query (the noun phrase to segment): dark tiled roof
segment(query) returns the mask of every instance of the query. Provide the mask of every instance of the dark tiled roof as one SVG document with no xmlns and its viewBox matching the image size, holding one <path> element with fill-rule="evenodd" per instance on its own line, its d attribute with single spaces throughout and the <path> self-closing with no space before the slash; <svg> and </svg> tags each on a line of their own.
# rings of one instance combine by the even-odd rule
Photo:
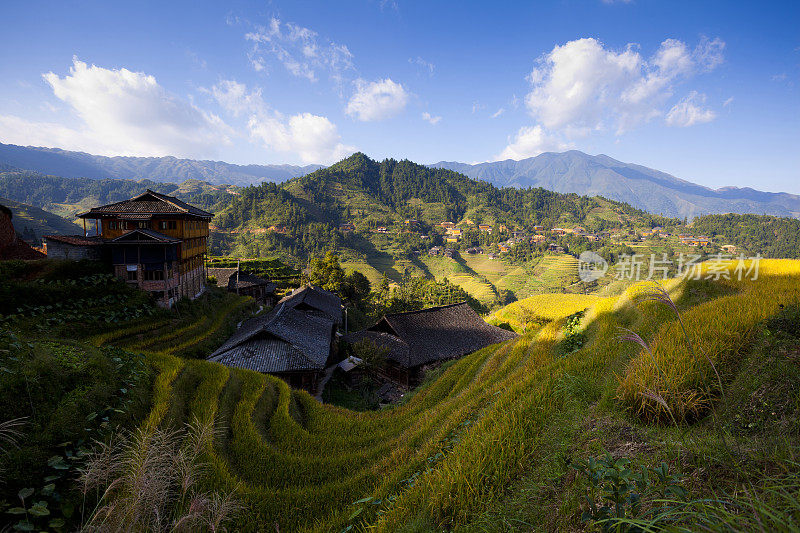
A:
<svg viewBox="0 0 800 533">
<path fill-rule="evenodd" d="M 410 312 L 386 315 L 366 332 L 360 332 L 348 336 L 347 340 L 356 341 L 367 337 L 378 345 L 389 349 L 389 358 L 394 360 L 403 367 L 413 367 L 428 363 L 462 356 L 487 346 L 515 338 L 517 334 L 488 324 L 464 302 L 462 303 Z M 406 352 L 403 344 L 409 347 Z"/>
<path fill-rule="evenodd" d="M 97 246 L 105 244 L 106 240 L 97 236 L 89 236 L 85 237 L 81 235 L 44 235 L 43 238 L 48 241 L 57 241 L 68 244 L 78 246 Z"/>
<path fill-rule="evenodd" d="M 337 324 L 342 324 L 342 316 L 341 299 L 334 293 L 309 285 L 296 290 L 290 295 L 285 297 L 279 301 L 279 305 L 284 304 L 293 308 L 315 311 L 318 316 L 323 316 L 332 320 Z"/>
<path fill-rule="evenodd" d="M 113 243 L 153 243 L 153 242 L 166 244 L 173 243 L 178 243 L 182 241 L 176 238 L 170 237 L 159 232 L 148 229 L 142 229 L 140 228 L 129 231 L 110 241 Z"/>
<path fill-rule="evenodd" d="M 373 331 L 366 329 L 343 336 L 343 340 L 351 344 L 354 344 L 365 339 L 371 342 L 379 348 L 387 350 L 387 358 L 399 363 L 410 361 L 410 348 L 408 344 L 399 338 L 388 333 Z M 408 366 L 406 363 L 402 366 Z"/>
<path fill-rule="evenodd" d="M 333 321 L 323 318 L 311 316 L 284 305 L 280 305 L 263 317 L 256 317 L 245 322 L 234 335 L 209 357 L 209 360 L 232 366 L 268 373 L 324 369 L 328 359 L 333 338 Z"/>
<path fill-rule="evenodd" d="M 159 193 L 148 189 L 146 193 L 131 199 L 93 208 L 77 216 L 84 218 L 97 218 L 106 215 L 124 215 L 129 217 L 135 214 L 145 215 L 150 214 L 164 214 L 187 215 L 210 219 L 214 215 L 174 197 Z"/>
<path fill-rule="evenodd" d="M 226 288 L 231 291 L 237 290 L 237 275 L 236 277 L 237 268 L 220 268 L 207 268 L 208 276 L 214 276 L 217 280 L 217 286 Z M 238 278 L 238 287 L 243 289 L 254 286 L 265 286 L 268 292 L 275 290 L 276 285 L 267 280 L 245 272 L 240 272 Z"/>
<path fill-rule="evenodd" d="M 209 359 L 231 367 L 242 368 L 264 373 L 276 373 L 320 370 L 320 368 L 304 356 L 302 352 L 283 340 L 272 337 L 261 337 L 250 341 L 246 344 L 228 351 L 216 357 Z"/>
<path fill-rule="evenodd" d="M 217 280 L 217 286 L 223 288 L 229 288 L 230 279 L 236 274 L 237 268 L 228 268 L 219 267 L 215 268 L 207 268 L 207 275 L 210 277 L 214 276 Z"/>
</svg>

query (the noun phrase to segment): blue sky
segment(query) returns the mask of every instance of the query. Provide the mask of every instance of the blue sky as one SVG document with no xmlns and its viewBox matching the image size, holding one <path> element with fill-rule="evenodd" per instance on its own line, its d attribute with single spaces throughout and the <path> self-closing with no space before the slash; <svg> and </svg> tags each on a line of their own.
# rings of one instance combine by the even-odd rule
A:
<svg viewBox="0 0 800 533">
<path fill-rule="evenodd" d="M 524 157 L 572 148 L 649 166 L 710 187 L 731 185 L 800 193 L 800 2 L 712 2 L 565 0 L 550 2 L 410 2 L 403 0 L 348 0 L 333 2 L 3 2 L 4 44 L 0 50 L 0 142 L 61 148 L 108 155 L 169 155 L 243 163 L 330 163 L 358 149 L 375 158 L 394 157 L 429 163 L 444 160 L 472 162 Z"/>
</svg>

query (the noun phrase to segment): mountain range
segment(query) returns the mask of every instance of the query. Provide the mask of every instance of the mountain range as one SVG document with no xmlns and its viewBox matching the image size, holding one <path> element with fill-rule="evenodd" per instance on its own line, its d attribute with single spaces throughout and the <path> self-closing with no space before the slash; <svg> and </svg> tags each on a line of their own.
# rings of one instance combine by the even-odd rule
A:
<svg viewBox="0 0 800 533">
<path fill-rule="evenodd" d="M 76 178 L 81 177 L 96 179 L 112 178 L 119 179 L 148 180 L 179 183 L 191 178 L 217 184 L 248 185 L 264 181 L 281 182 L 303 175 L 323 167 L 322 165 L 239 165 L 218 161 L 181 159 L 170 156 L 162 157 L 110 157 L 63 150 L 57 148 L 25 147 L 0 143 L 0 169 L 10 170 L 14 169 L 31 170 L 42 174 Z"/>
<path fill-rule="evenodd" d="M 705 214 L 724 213 L 742 213 L 763 214 L 800 218 L 800 195 L 764 192 L 748 188 L 727 187 L 715 190 L 677 178 L 669 174 L 639 165 L 621 162 L 605 155 L 592 156 L 576 150 L 560 153 L 544 153 L 534 157 L 517 161 L 511 160 L 473 164 L 442 161 L 431 166 L 457 171 L 474 179 L 487 181 L 499 187 L 539 187 L 558 192 L 593 196 L 598 195 L 610 199 L 625 202 L 652 213 L 673 217 L 690 218 Z"/>
<path fill-rule="evenodd" d="M 749 188 L 728 187 L 711 189 L 644 166 L 622 162 L 605 155 L 594 156 L 573 150 L 561 153 L 544 153 L 532 158 L 471 164 L 444 161 L 428 166 L 453 170 L 474 179 L 484 180 L 498 187 L 540 187 L 557 192 L 603 197 L 627 203 L 637 208 L 671 217 L 694 217 L 705 214 L 724 213 L 748 213 L 800 218 L 800 195 L 765 192 Z M 171 157 L 107 157 L 52 148 L 25 147 L 0 143 L 0 169 L 25 169 L 48 175 L 74 177 L 149 180 L 178 183 L 193 178 L 215 184 L 249 185 L 265 181 L 283 182 L 325 167 L 321 165 L 238 165 L 217 161 L 182 159 Z"/>
</svg>

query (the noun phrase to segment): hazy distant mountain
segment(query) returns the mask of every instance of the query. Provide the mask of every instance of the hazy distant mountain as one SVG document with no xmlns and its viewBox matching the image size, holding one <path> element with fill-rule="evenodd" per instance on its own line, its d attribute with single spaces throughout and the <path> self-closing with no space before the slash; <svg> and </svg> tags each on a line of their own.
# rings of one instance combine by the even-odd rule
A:
<svg viewBox="0 0 800 533">
<path fill-rule="evenodd" d="M 787 193 L 767 193 L 748 188 L 727 187 L 715 190 L 680 179 L 668 174 L 639 165 L 620 162 L 605 155 L 592 156 L 575 150 L 561 153 L 544 153 L 538 156 L 518 161 L 509 160 L 471 165 L 457 162 L 440 162 L 430 166 L 445 168 L 460 172 L 472 178 L 488 181 L 498 186 L 539 187 L 559 192 L 594 196 L 598 195 L 614 200 L 623 201 L 652 213 L 689 218 L 702 214 L 723 213 L 748 213 L 800 217 L 800 196 Z"/>
<path fill-rule="evenodd" d="M 305 175 L 323 167 L 319 165 L 297 166 L 293 165 L 238 165 L 217 161 L 179 159 L 171 156 L 165 157 L 108 157 L 68 151 L 55 148 L 25 147 L 0 143 L 0 169 L 7 170 L 11 168 L 30 170 L 44 174 L 66 177 L 86 177 L 94 179 L 112 178 L 123 179 L 148 179 L 156 181 L 180 183 L 188 179 L 196 179 L 216 184 L 248 185 L 264 181 L 282 182 L 294 177 Z"/>
</svg>

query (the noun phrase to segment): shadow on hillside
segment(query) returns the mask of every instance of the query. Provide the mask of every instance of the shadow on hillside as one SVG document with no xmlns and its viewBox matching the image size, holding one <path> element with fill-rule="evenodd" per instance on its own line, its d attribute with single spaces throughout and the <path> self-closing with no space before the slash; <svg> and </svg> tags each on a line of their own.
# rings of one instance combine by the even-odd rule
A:
<svg viewBox="0 0 800 533">
<path fill-rule="evenodd" d="M 370 240 L 363 237 L 362 235 L 355 234 L 350 237 L 350 245 L 355 249 L 364 254 L 366 263 L 381 274 L 386 274 L 387 278 L 391 281 L 399 283 L 402 279 L 402 275 L 395 267 L 395 262 L 394 258 L 391 254 L 377 249 L 374 244 Z"/>
<path fill-rule="evenodd" d="M 425 277 L 429 279 L 435 279 L 435 277 L 426 265 L 421 261 L 419 257 L 413 255 L 410 260 L 411 263 L 422 271 Z"/>
<path fill-rule="evenodd" d="M 456 263 L 462 268 L 461 272 L 465 273 L 477 280 L 488 284 L 491 289 L 496 297 L 499 293 L 498 288 L 486 277 L 481 275 L 476 271 L 466 264 L 466 262 L 460 254 L 453 258 Z"/>
</svg>

